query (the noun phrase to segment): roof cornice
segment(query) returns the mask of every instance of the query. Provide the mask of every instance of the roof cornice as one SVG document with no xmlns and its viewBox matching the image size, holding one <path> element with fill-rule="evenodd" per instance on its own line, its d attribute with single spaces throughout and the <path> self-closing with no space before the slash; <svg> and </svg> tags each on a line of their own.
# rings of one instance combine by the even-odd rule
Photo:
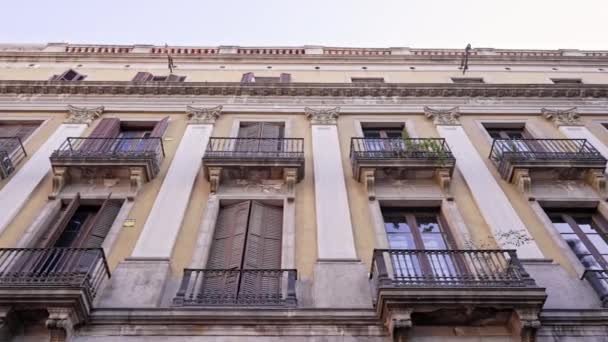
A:
<svg viewBox="0 0 608 342">
<path fill-rule="evenodd" d="M 211 96 L 215 95 L 230 96 L 304 96 L 351 97 L 513 97 L 536 98 L 608 98 L 608 84 L 456 84 L 386 83 L 382 84 L 370 83 L 364 84 L 342 83 L 300 83 L 242 84 L 238 82 L 199 82 L 167 83 L 157 82 L 137 83 L 126 81 L 81 81 L 77 82 L 0 80 L 0 94 L 27 94 L 31 95 L 46 94 L 113 95 L 200 95 Z"/>
</svg>

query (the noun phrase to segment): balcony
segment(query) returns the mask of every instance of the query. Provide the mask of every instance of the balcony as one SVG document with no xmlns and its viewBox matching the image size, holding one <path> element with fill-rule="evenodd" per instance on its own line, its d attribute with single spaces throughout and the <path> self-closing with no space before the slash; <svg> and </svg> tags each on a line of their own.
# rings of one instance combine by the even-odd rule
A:
<svg viewBox="0 0 608 342">
<path fill-rule="evenodd" d="M 103 282 L 109 278 L 110 274 L 103 250 L 98 248 L 2 248 L 0 252 L 0 305 L 9 307 L 14 311 L 46 310 L 50 312 L 55 308 L 69 309 L 74 318 L 76 323 L 86 320 L 99 289 Z"/>
<path fill-rule="evenodd" d="M 304 140 L 300 138 L 220 138 L 210 138 L 203 160 L 203 165 L 206 176 L 211 184 L 211 192 L 217 192 L 220 182 L 220 177 L 225 180 L 255 180 L 284 179 L 288 189 L 288 193 L 293 194 L 293 186 L 304 177 Z"/>
<path fill-rule="evenodd" d="M 533 171 L 538 175 L 543 172 L 547 175 L 547 171 L 557 171 L 570 178 L 576 178 L 581 171 L 592 171 L 599 175 L 603 174 L 607 160 L 585 139 L 495 139 L 492 145 L 490 157 L 496 164 L 500 174 L 505 180 L 517 182 L 516 177 L 517 170 L 525 170 L 526 174 Z"/>
<path fill-rule="evenodd" d="M 52 197 L 56 196 L 61 190 L 68 179 L 97 178 L 95 177 L 125 179 L 130 183 L 129 197 L 131 200 L 143 183 L 150 181 L 159 173 L 161 164 L 165 156 L 163 143 L 161 138 L 68 138 L 58 149 L 53 152 L 50 159 L 54 174 L 53 191 Z"/>
<path fill-rule="evenodd" d="M 407 179 L 436 178 L 443 190 L 449 193 L 449 183 L 455 164 L 455 159 L 445 140 L 441 138 L 422 138 L 418 139 L 410 138 L 405 139 L 397 138 L 351 138 L 350 158 L 354 178 L 363 183 L 367 186 L 370 199 L 375 199 L 375 181 L 383 179 Z"/>
<path fill-rule="evenodd" d="M 591 285 L 597 293 L 602 304 L 602 307 L 608 308 L 608 270 L 604 269 L 598 270 L 586 270 L 582 275 L 581 279 L 586 279 Z"/>
<path fill-rule="evenodd" d="M 15 169 L 15 165 L 24 158 L 26 157 L 26 153 L 21 141 L 19 137 L 0 137 L 0 179 L 4 179 L 8 177 Z"/>
<path fill-rule="evenodd" d="M 290 269 L 185 269 L 181 284 L 174 300 L 174 306 L 268 306 L 293 307 L 297 305 L 295 286 L 298 271 Z"/>
<path fill-rule="evenodd" d="M 378 312 L 392 333 L 399 329 L 407 329 L 414 325 L 497 325 L 512 326 L 512 317 L 516 316 L 522 322 L 514 326 L 525 326 L 529 323 L 534 324 L 546 298 L 545 290 L 537 286 L 527 273 L 513 250 L 374 250 L 371 275 L 373 289 L 376 296 L 375 303 Z M 533 313 L 532 318 L 523 312 Z M 396 321 L 404 324 L 395 326 Z"/>
</svg>

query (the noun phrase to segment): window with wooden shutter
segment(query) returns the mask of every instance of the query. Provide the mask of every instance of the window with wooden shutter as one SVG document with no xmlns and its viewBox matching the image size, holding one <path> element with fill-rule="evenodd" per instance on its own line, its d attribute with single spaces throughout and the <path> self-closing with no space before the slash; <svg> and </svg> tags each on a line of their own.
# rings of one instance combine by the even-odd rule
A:
<svg viewBox="0 0 608 342">
<path fill-rule="evenodd" d="M 0 123 L 0 138 L 19 138 L 22 143 L 30 136 L 39 125 L 34 123 Z M 11 153 L 19 148 L 20 148 L 19 142 L 14 139 L 0 139 L 0 151 L 5 151 L 10 154 Z"/>
<path fill-rule="evenodd" d="M 103 118 L 97 125 L 89 135 L 88 138 L 114 138 L 118 136 L 120 132 L 120 118 Z M 104 152 L 113 148 L 115 142 L 107 139 L 85 139 L 80 147 L 81 150 L 88 151 Z"/>
<path fill-rule="evenodd" d="M 241 79 L 241 83 L 253 83 L 255 82 L 255 78 L 254 73 L 251 72 L 243 74 Z"/>
<path fill-rule="evenodd" d="M 238 136 L 240 138 L 249 138 L 253 140 L 240 140 L 237 145 L 237 151 L 260 152 L 280 151 L 282 146 L 282 141 L 279 139 L 283 138 L 284 132 L 284 123 L 266 122 L 242 122 L 239 129 Z"/>
<path fill-rule="evenodd" d="M 80 81 L 85 79 L 87 75 L 83 75 L 79 73 L 72 69 L 70 69 L 59 75 L 53 75 L 50 80 L 53 81 Z"/>
<path fill-rule="evenodd" d="M 156 123 L 149 137 L 162 138 L 168 126 L 169 122 L 169 117 L 167 116 L 161 120 Z"/>
<path fill-rule="evenodd" d="M 281 73 L 279 79 L 281 84 L 282 83 L 290 83 L 291 81 L 291 74 L 287 73 Z"/>
<path fill-rule="evenodd" d="M 39 239 L 35 247 L 53 247 L 55 243 L 64 230 L 75 213 L 80 206 L 80 195 L 78 192 L 75 197 L 71 200 L 70 200 L 62 211 L 60 211 L 58 218 L 52 226 L 48 227 L 41 237 Z"/>
<path fill-rule="evenodd" d="M 151 81 L 153 78 L 153 74 L 148 72 L 138 72 L 135 76 L 132 81 L 135 82 L 144 82 Z"/>
<path fill-rule="evenodd" d="M 245 201 L 222 208 L 218 216 L 209 258 L 206 269 L 243 270 L 257 270 L 280 269 L 281 263 L 282 230 L 283 212 L 281 207 L 269 205 L 255 201 Z M 203 292 L 207 295 L 218 293 L 241 296 L 266 294 L 271 295 L 279 295 L 281 277 L 279 272 L 236 272 L 232 273 L 208 273 L 203 283 Z"/>
</svg>

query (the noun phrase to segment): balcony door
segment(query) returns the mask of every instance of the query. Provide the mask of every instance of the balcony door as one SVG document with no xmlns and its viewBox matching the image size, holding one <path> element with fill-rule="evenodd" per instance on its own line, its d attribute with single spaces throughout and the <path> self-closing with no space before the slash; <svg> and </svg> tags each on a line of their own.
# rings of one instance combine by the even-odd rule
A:
<svg viewBox="0 0 608 342">
<path fill-rule="evenodd" d="M 451 278 L 463 273 L 463 262 L 452 255 L 438 252 L 425 253 L 425 251 L 438 251 L 452 249 L 455 245 L 447 226 L 443 221 L 437 209 L 431 208 L 382 208 L 389 248 L 397 250 L 408 250 L 391 256 L 392 267 L 396 278 L 418 279 L 422 280 L 428 277 L 442 277 Z"/>
<path fill-rule="evenodd" d="M 282 138 L 284 137 L 284 123 L 268 122 L 241 122 L 238 133 L 238 141 L 236 145 L 236 150 L 240 152 L 255 153 L 261 152 L 265 155 L 274 152 L 284 151 Z"/>
<path fill-rule="evenodd" d="M 261 297 L 272 299 L 280 298 L 281 279 L 280 272 L 271 272 L 281 268 L 282 225 L 283 211 L 281 207 L 274 206 L 255 201 L 245 201 L 223 207 L 219 212 L 207 266 L 202 292 L 208 299 L 244 301 Z"/>
<path fill-rule="evenodd" d="M 98 154 L 120 152 L 124 153 L 131 152 L 141 152 L 151 150 L 155 150 L 154 147 L 158 145 L 158 141 L 152 141 L 145 138 L 162 138 L 168 126 L 169 117 L 165 117 L 154 124 L 133 122 L 129 123 L 121 122 L 120 118 L 106 118 L 102 119 L 88 136 L 89 139 L 83 139 L 79 149 L 86 152 Z"/>
<path fill-rule="evenodd" d="M 402 141 L 403 129 L 402 125 L 396 126 L 376 126 L 372 124 L 367 124 L 362 127 L 363 136 L 365 139 L 365 150 L 373 154 L 382 153 L 391 154 L 394 152 L 402 150 L 404 145 Z M 384 156 L 389 158 L 389 155 Z"/>
<path fill-rule="evenodd" d="M 17 263 L 18 268 L 27 273 L 34 274 L 81 272 L 86 273 L 98 258 L 99 251 L 93 249 L 100 248 L 114 221 L 122 205 L 122 200 L 106 199 L 101 204 L 87 203 L 78 196 L 66 203 L 36 243 L 34 247 L 42 249 L 35 253 L 27 256 Z M 92 250 L 69 250 L 65 248 L 79 248 Z"/>
<path fill-rule="evenodd" d="M 502 152 L 532 152 L 541 147 L 532 141 L 527 141 L 524 139 L 533 139 L 533 137 L 526 131 L 524 126 L 510 127 L 486 127 L 486 130 L 492 139 L 500 139 L 496 143 L 501 145 L 499 147 Z"/>
</svg>

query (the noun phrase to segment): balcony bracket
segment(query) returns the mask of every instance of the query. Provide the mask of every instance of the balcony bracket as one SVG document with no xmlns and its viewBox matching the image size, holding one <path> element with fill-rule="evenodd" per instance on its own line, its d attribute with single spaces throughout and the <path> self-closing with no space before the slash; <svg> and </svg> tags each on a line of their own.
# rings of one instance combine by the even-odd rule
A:
<svg viewBox="0 0 608 342">
<path fill-rule="evenodd" d="M 294 200 L 295 198 L 295 185 L 297 181 L 297 175 L 298 171 L 297 168 L 285 168 L 283 172 L 284 174 L 284 178 L 287 189 L 287 200 L 290 202 Z"/>
<path fill-rule="evenodd" d="M 531 177 L 528 169 L 515 169 L 513 173 L 512 183 L 516 186 L 519 191 L 529 200 L 533 201 L 534 199 L 532 192 L 532 187 L 531 183 L 532 183 Z"/>
<path fill-rule="evenodd" d="M 74 310 L 70 308 L 48 308 L 49 316 L 46 322 L 46 326 L 49 330 L 50 334 L 50 340 L 61 342 L 68 341 L 72 335 L 74 326 L 82 322 L 78 317 Z"/>
<path fill-rule="evenodd" d="M 208 168 L 208 175 L 210 186 L 210 192 L 213 193 L 217 193 L 218 189 L 219 189 L 221 173 L 222 169 L 221 167 L 212 167 Z"/>
<path fill-rule="evenodd" d="M 541 324 L 539 317 L 539 310 L 535 308 L 515 308 L 510 324 L 512 333 L 515 338 L 520 337 L 522 342 L 531 342 L 536 341 L 536 331 L 540 328 Z"/>
<path fill-rule="evenodd" d="M 127 194 L 127 198 L 130 202 L 134 200 L 137 194 L 143 185 L 144 179 L 144 170 L 138 167 L 129 168 L 130 190 L 128 196 Z"/>
<path fill-rule="evenodd" d="M 55 199 L 63 189 L 67 181 L 69 176 L 68 172 L 67 167 L 54 167 L 53 170 L 52 189 L 51 193 L 48 197 L 51 199 Z"/>
<path fill-rule="evenodd" d="M 361 170 L 361 174 L 362 178 L 364 184 L 368 195 L 368 199 L 371 201 L 375 200 L 376 196 L 375 187 L 375 169 L 373 168 L 366 168 Z"/>
<path fill-rule="evenodd" d="M 587 171 L 585 178 L 588 184 L 594 188 L 598 192 L 599 196 L 605 199 L 608 198 L 606 191 L 606 177 L 603 171 L 598 169 L 591 169 Z"/>
<path fill-rule="evenodd" d="M 386 317 L 385 324 L 392 338 L 395 339 L 396 334 L 398 331 L 400 335 L 405 335 L 407 330 L 412 327 L 412 321 L 411 316 L 413 309 L 389 309 L 389 313 Z"/>
<path fill-rule="evenodd" d="M 450 169 L 442 168 L 440 168 L 435 170 L 435 177 L 438 184 L 440 188 L 446 196 L 447 200 L 453 200 L 453 196 L 452 196 L 450 188 L 451 180 L 451 174 Z"/>
</svg>

